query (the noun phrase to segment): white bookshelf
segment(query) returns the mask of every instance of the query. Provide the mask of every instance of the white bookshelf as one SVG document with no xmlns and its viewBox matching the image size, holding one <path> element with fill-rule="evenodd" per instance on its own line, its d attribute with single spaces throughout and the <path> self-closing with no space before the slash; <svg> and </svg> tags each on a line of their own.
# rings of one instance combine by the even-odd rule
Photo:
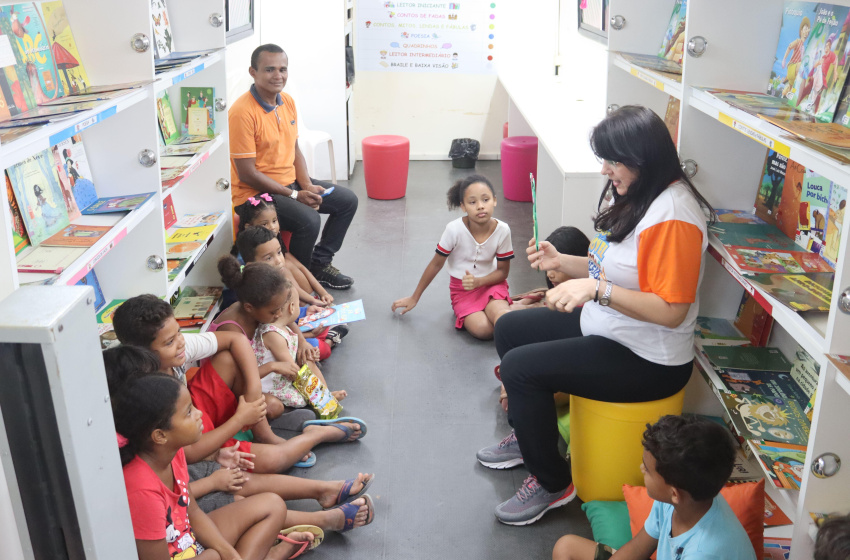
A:
<svg viewBox="0 0 850 560">
<path fill-rule="evenodd" d="M 674 0 L 645 0 L 640 3 L 612 0 L 610 14 L 624 16 L 627 25 L 621 30 L 609 29 L 608 104 L 645 104 L 663 117 L 670 95 L 682 100 L 679 128 L 679 148 L 681 159 L 692 159 L 700 166 L 693 180 L 703 195 L 717 208 L 752 209 L 768 146 L 845 187 L 850 185 L 850 168 L 793 140 L 776 126 L 724 104 L 697 88 L 704 87 L 757 91 L 766 90 L 781 23 L 783 0 L 689 0 L 685 40 L 702 35 L 709 44 L 702 57 L 684 56 L 681 84 L 653 71 L 635 68 L 614 51 L 656 54 L 673 8 Z M 807 512 L 847 511 L 850 507 L 850 472 L 845 468 L 831 478 L 817 479 L 810 470 L 812 459 L 828 451 L 850 459 L 850 444 L 843 427 L 850 424 L 850 382 L 823 357 L 828 353 L 850 354 L 850 317 L 838 309 L 838 297 L 850 281 L 850 264 L 846 247 L 838 259 L 831 312 L 797 314 L 752 285 L 724 260 L 722 248 L 713 239 L 706 262 L 701 299 L 701 315 L 733 318 L 744 289 L 755 295 L 776 320 L 770 344 L 781 348 L 789 356 L 799 344 L 822 365 L 801 491 L 769 490 L 779 506 L 793 521 L 792 559 L 811 558 L 816 531 Z M 847 241 L 850 222 L 843 225 L 842 239 Z M 835 4 L 850 5 L 850 0 L 837 0 Z M 573 213 L 571 219 L 587 219 Z"/>
</svg>

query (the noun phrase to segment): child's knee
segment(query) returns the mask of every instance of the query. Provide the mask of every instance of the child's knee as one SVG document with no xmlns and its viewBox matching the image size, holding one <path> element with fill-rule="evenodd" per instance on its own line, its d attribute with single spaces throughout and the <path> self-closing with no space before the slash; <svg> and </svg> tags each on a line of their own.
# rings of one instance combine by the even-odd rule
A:
<svg viewBox="0 0 850 560">
<path fill-rule="evenodd" d="M 286 503 L 279 495 L 272 493 L 261 494 L 262 501 L 259 507 L 260 507 L 267 517 L 270 517 L 278 521 L 281 525 L 285 522 L 287 510 Z"/>
<path fill-rule="evenodd" d="M 285 406 L 278 398 L 271 395 L 264 395 L 267 407 L 266 416 L 270 419 L 274 419 L 280 417 L 285 411 Z"/>
<path fill-rule="evenodd" d="M 573 553 L 577 539 L 576 535 L 567 535 L 560 538 L 557 542 L 553 550 L 552 557 L 553 560 L 572 560 L 578 558 Z"/>
</svg>

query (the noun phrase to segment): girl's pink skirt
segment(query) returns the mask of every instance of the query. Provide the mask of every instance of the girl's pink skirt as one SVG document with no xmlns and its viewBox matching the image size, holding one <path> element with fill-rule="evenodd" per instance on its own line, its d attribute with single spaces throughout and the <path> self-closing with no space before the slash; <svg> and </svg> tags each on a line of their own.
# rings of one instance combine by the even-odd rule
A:
<svg viewBox="0 0 850 560">
<path fill-rule="evenodd" d="M 512 301 L 509 295 L 509 289 L 506 281 L 493 285 L 480 287 L 470 291 L 464 289 L 461 280 L 451 276 L 450 283 L 450 293 L 452 306 L 456 317 L 455 327 L 459 329 L 463 328 L 464 320 L 466 316 L 479 311 L 483 311 L 491 299 L 498 300 L 505 300 L 510 304 Z"/>
</svg>

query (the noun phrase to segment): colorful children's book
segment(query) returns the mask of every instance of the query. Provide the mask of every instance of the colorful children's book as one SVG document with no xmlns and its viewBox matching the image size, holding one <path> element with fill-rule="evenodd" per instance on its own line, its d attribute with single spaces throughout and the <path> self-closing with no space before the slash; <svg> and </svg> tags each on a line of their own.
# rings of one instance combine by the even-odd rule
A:
<svg viewBox="0 0 850 560">
<path fill-rule="evenodd" d="M 780 372 L 749 370 L 727 369 L 718 372 L 719 376 L 728 390 L 735 393 L 745 393 L 762 395 L 772 399 L 777 398 L 785 401 L 794 400 L 802 409 L 808 403 L 809 395 L 798 385 L 789 372 Z"/>
<path fill-rule="evenodd" d="M 733 469 L 728 481 L 736 483 L 761 480 L 762 476 L 759 470 L 750 467 L 750 463 L 746 458 L 741 450 L 737 449 Z M 721 417 L 710 417 L 717 423 L 725 427 L 727 426 Z"/>
<path fill-rule="evenodd" d="M 799 490 L 801 482 L 800 476 L 805 462 L 806 446 L 789 443 L 764 441 L 753 439 L 749 443 L 759 461 L 767 472 L 774 487 L 795 490 Z"/>
<path fill-rule="evenodd" d="M 57 247 L 39 246 L 17 261 L 17 268 L 18 272 L 61 273 L 86 251 L 86 248 L 70 247 Z"/>
<path fill-rule="evenodd" d="M 822 258 L 832 266 L 836 267 L 841 241 L 841 234 L 845 209 L 847 200 L 847 191 L 844 187 L 832 182 L 828 211 L 828 215 L 826 227 L 825 240 L 820 253 Z"/>
<path fill-rule="evenodd" d="M 773 318 L 762 306 L 756 299 L 745 290 L 742 297 L 734 322 L 734 326 L 747 338 L 753 346 L 760 347 L 766 346 L 772 329 L 773 322 Z"/>
<path fill-rule="evenodd" d="M 796 274 L 758 274 L 748 277 L 749 281 L 766 291 L 775 298 L 795 311 L 815 311 L 828 312 L 830 308 L 834 278 L 834 273 L 828 272 L 820 273 Z"/>
<path fill-rule="evenodd" d="M 36 247 L 44 240 L 67 226 L 69 222 L 67 209 L 59 182 L 57 171 L 53 164 L 53 157 L 49 150 L 43 150 L 8 168 L 7 172 L 24 221 L 31 244 Z"/>
<path fill-rule="evenodd" d="M 202 214 L 188 214 L 181 217 L 174 226 L 180 228 L 192 228 L 197 227 L 212 226 L 216 225 L 223 215 L 223 212 L 214 212 L 216 213 Z"/>
<path fill-rule="evenodd" d="M 202 246 L 202 242 L 181 242 L 177 243 L 167 243 L 166 247 L 167 255 L 167 259 L 172 260 L 186 259 L 190 257 Z"/>
<path fill-rule="evenodd" d="M 718 218 L 718 222 L 729 223 L 761 224 L 765 224 L 766 222 L 754 214 L 753 211 L 722 209 L 715 209 Z"/>
<path fill-rule="evenodd" d="M 722 244 L 727 248 L 735 246 L 756 249 L 776 251 L 799 251 L 803 249 L 775 226 L 770 224 L 757 224 L 716 222 L 708 226 L 709 232 L 715 235 Z"/>
<path fill-rule="evenodd" d="M 174 205 L 171 195 L 165 197 L 163 202 L 164 228 L 167 229 L 174 225 L 177 221 L 176 211 Z"/>
<path fill-rule="evenodd" d="M 811 31 L 813 23 L 817 21 L 816 4 L 812 2 L 792 1 L 785 1 L 782 16 L 782 23 L 773 64 L 767 89 L 767 93 L 776 97 L 786 99 L 790 98 L 794 92 L 794 86 L 798 71 L 802 71 L 804 66 L 808 68 L 811 64 L 803 64 L 803 56 L 805 45 Z"/>
<path fill-rule="evenodd" d="M 791 520 L 778 506 L 770 497 L 766 492 L 765 495 L 765 500 L 764 527 L 783 526 L 794 524 Z"/>
<path fill-rule="evenodd" d="M 186 167 L 186 166 L 193 156 L 187 155 L 179 155 L 177 156 L 161 156 L 159 159 L 161 169 L 182 168 Z"/>
<path fill-rule="evenodd" d="M 794 401 L 754 394 L 742 393 L 722 393 L 721 397 L 724 406 L 727 410 L 737 433 L 744 438 L 796 444 L 806 446 L 810 430 L 810 423 L 806 417 L 801 406 Z"/>
<path fill-rule="evenodd" d="M 70 224 L 49 238 L 43 241 L 41 245 L 49 246 L 86 247 L 91 247 L 109 231 L 113 228 L 110 226 L 98 226 L 78 224 Z"/>
<path fill-rule="evenodd" d="M 198 242 L 205 242 L 215 230 L 217 226 L 204 226 L 188 228 L 176 228 L 166 239 L 167 244 L 175 243 Z"/>
<path fill-rule="evenodd" d="M 62 88 L 63 95 L 77 94 L 88 87 L 89 81 L 61 0 L 42 2 L 39 6 L 43 19 L 47 36 L 50 41 L 50 48 Z"/>
<path fill-rule="evenodd" d="M 790 106 L 815 116 L 821 123 L 831 123 L 847 77 L 848 66 L 840 64 L 847 42 L 847 32 L 842 33 L 850 8 L 838 5 L 818 3 L 816 19 L 812 21 L 812 27 L 805 44 L 801 65 L 796 74 L 793 91 L 788 101 Z"/>
<path fill-rule="evenodd" d="M 82 210 L 82 214 L 86 215 L 119 212 L 126 212 L 134 210 L 142 205 L 153 196 L 154 192 L 141 194 L 100 198 L 90 205 Z"/>
<path fill-rule="evenodd" d="M 181 296 L 174 308 L 174 317 L 179 320 L 184 319 L 205 319 L 219 298 L 214 296 Z"/>
<path fill-rule="evenodd" d="M 786 164 L 784 183 L 778 208 L 774 214 L 774 221 L 777 227 L 788 237 L 794 239 L 797 234 L 799 219 L 799 209 L 806 172 L 806 168 L 798 163 L 789 159 Z"/>
<path fill-rule="evenodd" d="M 705 92 L 735 108 L 753 115 L 768 115 L 773 117 L 812 122 L 816 121 L 815 117 L 788 106 L 787 100 L 779 99 L 770 95 L 757 92 L 708 88 L 697 88 Z"/>
<path fill-rule="evenodd" d="M 768 347 L 715 346 L 702 348 L 715 368 L 726 370 L 735 369 L 783 372 L 790 372 L 792 365 L 778 348 Z"/>
<path fill-rule="evenodd" d="M 764 536 L 764 549 L 763 554 L 760 558 L 763 560 L 789 560 L 791 552 L 791 538 L 773 537 Z"/>
<path fill-rule="evenodd" d="M 818 381 L 820 370 L 820 366 L 802 347 L 798 347 L 792 363 L 791 376 L 800 387 L 810 400 L 817 389 Z"/>
<path fill-rule="evenodd" d="M 670 96 L 665 114 L 664 121 L 670 134 L 674 144 L 678 146 L 678 135 L 679 119 L 681 103 L 679 99 L 672 96 Z"/>
<path fill-rule="evenodd" d="M 763 220 L 771 224 L 775 223 L 775 214 L 778 209 L 783 189 L 788 158 L 769 149 L 765 159 L 765 164 L 762 170 L 761 182 L 757 193 L 754 210 L 756 215 Z"/>
<path fill-rule="evenodd" d="M 118 307 L 126 301 L 125 299 L 115 299 L 108 303 L 98 314 L 96 318 L 98 323 L 107 324 L 111 324 L 113 321 L 114 312 L 116 311 Z"/>
<path fill-rule="evenodd" d="M 63 189 L 66 193 L 66 204 L 69 208 L 69 216 L 74 219 L 73 214 L 79 215 L 82 210 L 92 205 L 98 199 L 86 152 L 81 135 L 75 135 L 54 145 L 51 149 Z"/>
<path fill-rule="evenodd" d="M 186 258 L 180 259 L 172 259 L 167 259 L 168 274 L 168 278 L 169 282 L 173 281 L 182 271 L 188 263 L 190 259 Z"/>
<path fill-rule="evenodd" d="M 821 143 L 830 146 L 843 149 L 850 149 L 850 130 L 843 126 L 837 123 L 817 123 L 780 119 L 765 115 L 759 115 L 760 118 L 790 133 L 797 138 Z"/>
<path fill-rule="evenodd" d="M 166 0 L 151 0 L 152 30 L 152 34 L 154 41 L 154 54 L 155 58 L 159 58 L 167 56 L 172 53 L 172 39 L 171 30 L 166 3 Z"/>
<path fill-rule="evenodd" d="M 180 113 L 181 119 L 180 128 L 182 133 L 192 135 L 207 136 L 211 139 L 215 134 L 214 106 L 215 92 L 214 87 L 180 87 Z"/>
<path fill-rule="evenodd" d="M 684 52 L 685 36 L 685 29 L 687 5 L 687 0 L 675 0 L 672 14 L 668 24 L 668 27 L 658 53 L 659 57 L 681 64 Z"/>
<path fill-rule="evenodd" d="M 89 285 L 94 289 L 95 295 L 95 300 L 94 304 L 95 312 L 99 312 L 106 303 L 103 292 L 94 270 L 91 270 L 82 278 L 75 285 Z"/>
<path fill-rule="evenodd" d="M 160 148 L 160 156 L 183 156 L 187 155 L 191 156 L 197 154 L 205 149 L 205 143 L 195 143 L 191 144 L 174 144 Z"/>
<path fill-rule="evenodd" d="M 366 319 L 362 299 L 353 301 L 327 308 L 317 313 L 300 318 L 297 323 L 302 332 L 310 331 L 319 326 L 331 326 L 343 323 L 349 323 Z"/>
<path fill-rule="evenodd" d="M 695 331 L 695 340 L 700 347 L 709 346 L 716 346 L 741 345 L 750 344 L 749 339 L 735 328 L 733 324 L 727 319 L 698 316 L 696 320 Z"/>
<path fill-rule="evenodd" d="M 765 250 L 748 247 L 732 246 L 727 249 L 735 264 L 743 274 L 760 273 L 771 273 L 798 274 L 814 272 L 832 272 L 833 268 L 820 258 L 817 254 L 805 251 L 779 251 Z"/>
<path fill-rule="evenodd" d="M 639 66 L 645 69 L 672 74 L 682 75 L 682 68 L 681 64 L 657 56 L 634 53 L 622 52 L 617 53 L 629 63 Z"/>
<path fill-rule="evenodd" d="M 797 244 L 814 253 L 819 253 L 825 239 L 825 233 L 831 188 L 831 181 L 811 171 L 807 171 L 803 185 L 799 208 L 797 233 L 795 239 Z"/>
<path fill-rule="evenodd" d="M 174 115 L 170 100 L 167 91 L 163 91 L 162 95 L 156 97 L 157 115 L 158 121 L 163 141 L 167 145 L 178 143 L 180 137 L 179 130 L 174 119 Z"/>
<path fill-rule="evenodd" d="M 540 239 L 539 238 L 539 227 L 537 207 L 536 184 L 535 178 L 532 172 L 530 175 L 530 184 L 532 196 L 532 216 L 533 236 L 535 240 L 535 249 L 539 250 Z"/>
<path fill-rule="evenodd" d="M 15 254 L 18 255 L 25 249 L 31 246 L 29 240 L 26 230 L 25 223 L 19 207 L 10 181 L 8 175 L 3 174 L 6 182 L 7 196 L 11 213 L 13 242 L 15 247 Z"/>
<path fill-rule="evenodd" d="M 32 109 L 37 105 L 62 96 L 62 88 L 50 48 L 49 37 L 35 3 L 29 2 L 0 7 L 0 27 L 8 38 L 12 49 L 15 53 L 17 75 L 20 82 L 26 82 L 31 99 L 26 101 L 27 108 Z"/>
</svg>

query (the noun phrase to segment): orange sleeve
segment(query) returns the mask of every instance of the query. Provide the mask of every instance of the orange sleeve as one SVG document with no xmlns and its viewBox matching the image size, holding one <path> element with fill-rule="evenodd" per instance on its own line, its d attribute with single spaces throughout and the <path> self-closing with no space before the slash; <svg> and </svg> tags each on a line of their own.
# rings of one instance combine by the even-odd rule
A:
<svg viewBox="0 0 850 560">
<path fill-rule="evenodd" d="M 677 220 L 670 220 L 655 225 L 643 231 L 640 235 L 637 262 L 640 289 L 644 292 L 653 292 L 669 303 L 694 303 L 697 291 L 702 254 L 703 234 L 697 225 Z"/>
<path fill-rule="evenodd" d="M 228 118 L 230 145 L 230 156 L 235 159 L 246 158 L 256 158 L 256 146 L 255 133 L 257 124 L 254 119 L 252 114 L 243 106 L 233 106 L 229 114 Z"/>
</svg>

